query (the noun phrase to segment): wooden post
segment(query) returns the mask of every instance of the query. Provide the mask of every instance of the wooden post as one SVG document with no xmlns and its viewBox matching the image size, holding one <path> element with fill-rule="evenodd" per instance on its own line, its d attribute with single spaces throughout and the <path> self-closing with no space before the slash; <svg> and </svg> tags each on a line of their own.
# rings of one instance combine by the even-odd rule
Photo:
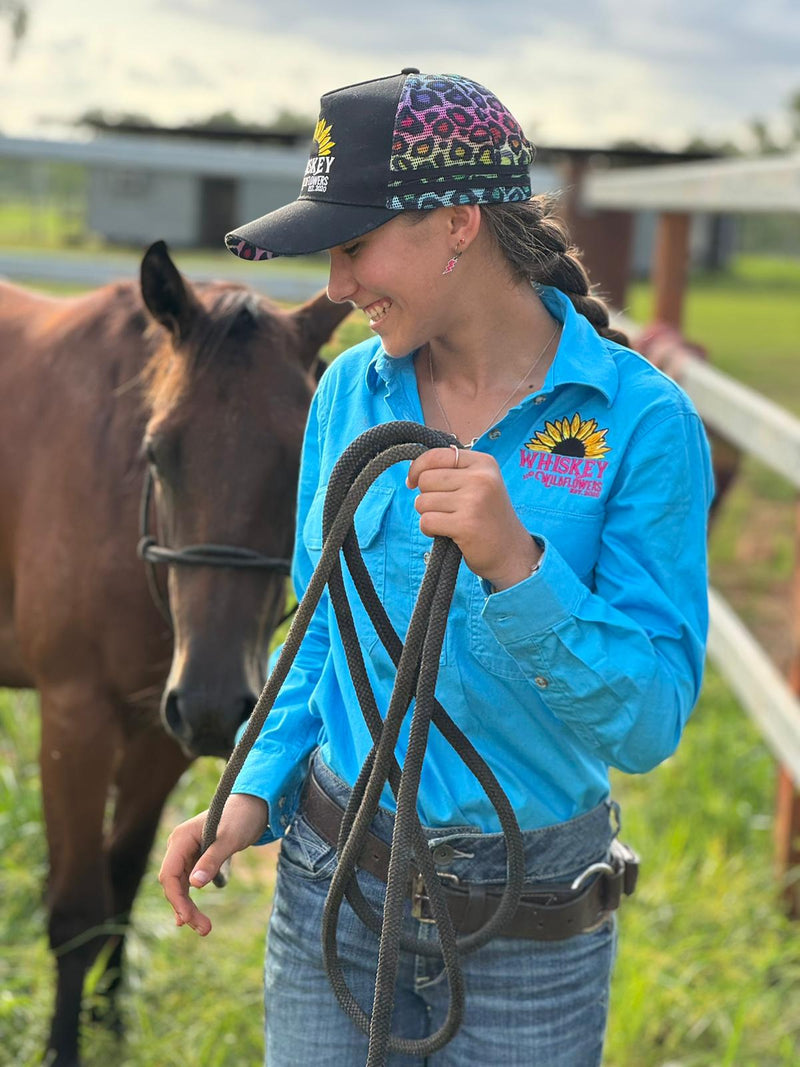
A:
<svg viewBox="0 0 800 1067">
<path fill-rule="evenodd" d="M 599 295 L 617 309 L 625 309 L 627 290 L 630 280 L 633 245 L 634 216 L 630 211 L 608 210 L 587 210 L 582 203 L 582 189 L 584 180 L 590 168 L 590 161 L 585 153 L 573 153 L 566 158 L 563 171 L 564 187 L 561 197 L 559 212 L 568 229 L 572 242 L 581 250 L 581 258 L 592 284 L 599 286 Z"/>
<path fill-rule="evenodd" d="M 789 916 L 794 919 L 800 919 L 800 793 L 792 777 L 783 766 L 779 768 L 775 824 L 775 847 L 777 875 L 782 888 L 782 894 Z M 797 508 L 793 602 L 794 635 L 793 656 L 790 666 L 790 683 L 794 692 L 800 695 L 800 499 Z"/>
<path fill-rule="evenodd" d="M 653 279 L 655 294 L 654 317 L 656 321 L 666 323 L 680 329 L 682 325 L 682 313 L 688 273 L 690 214 L 665 212 L 659 216 L 654 254 Z"/>
</svg>

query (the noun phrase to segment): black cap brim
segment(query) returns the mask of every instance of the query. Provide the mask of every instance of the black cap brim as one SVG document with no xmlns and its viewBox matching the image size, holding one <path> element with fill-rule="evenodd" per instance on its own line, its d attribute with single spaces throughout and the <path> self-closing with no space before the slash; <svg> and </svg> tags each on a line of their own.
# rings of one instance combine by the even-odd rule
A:
<svg viewBox="0 0 800 1067">
<path fill-rule="evenodd" d="M 225 243 L 230 251 L 241 258 L 255 260 L 274 258 L 278 256 L 296 256 L 322 251 L 353 240 L 390 220 L 402 212 L 384 208 L 332 203 L 309 199 L 299 199 L 226 234 Z"/>
</svg>

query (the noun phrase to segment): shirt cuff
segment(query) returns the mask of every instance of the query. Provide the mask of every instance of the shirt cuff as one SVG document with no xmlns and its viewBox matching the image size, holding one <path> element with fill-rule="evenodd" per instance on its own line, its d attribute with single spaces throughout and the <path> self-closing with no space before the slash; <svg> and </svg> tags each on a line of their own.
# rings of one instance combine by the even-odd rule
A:
<svg viewBox="0 0 800 1067">
<path fill-rule="evenodd" d="M 276 745 L 274 751 L 270 751 L 271 746 L 262 739 L 258 751 L 252 749 L 230 792 L 256 796 L 264 800 L 269 808 L 269 824 L 263 835 L 254 843 L 258 845 L 266 844 L 283 837 L 299 805 L 300 796 L 307 772 L 309 759 L 309 753 L 298 753 L 294 759 L 283 745 Z"/>
<path fill-rule="evenodd" d="M 551 542 L 537 533 L 536 539 L 545 546 L 540 565 L 530 577 L 501 591 L 492 593 L 488 583 L 482 583 L 487 596 L 481 614 L 497 640 L 505 647 L 527 639 L 534 639 L 551 630 L 574 614 L 579 604 L 590 592 Z"/>
</svg>

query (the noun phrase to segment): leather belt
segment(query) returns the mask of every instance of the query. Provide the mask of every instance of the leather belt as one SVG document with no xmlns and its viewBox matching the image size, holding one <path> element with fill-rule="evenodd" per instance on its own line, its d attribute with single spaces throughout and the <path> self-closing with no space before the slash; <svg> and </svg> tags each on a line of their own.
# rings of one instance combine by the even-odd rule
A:
<svg viewBox="0 0 800 1067">
<path fill-rule="evenodd" d="M 623 894 L 628 896 L 634 891 L 638 870 L 638 858 L 632 849 L 616 840 L 612 843 L 610 862 L 593 865 L 572 884 L 537 885 L 535 892 L 524 893 L 516 912 L 500 936 L 548 941 L 563 940 L 600 925 L 619 905 Z M 476 884 L 460 885 L 448 882 L 444 888 L 448 907 L 457 933 L 468 934 L 482 927 L 498 907 L 502 887 Z M 308 776 L 299 809 L 312 828 L 331 845 L 336 846 L 344 811 L 324 790 L 312 773 Z M 369 832 L 358 860 L 359 866 L 383 882 L 387 881 L 390 849 L 388 843 Z M 409 872 L 408 894 L 412 901 L 412 914 L 421 921 L 433 921 L 422 876 L 414 869 Z M 444 872 L 441 877 L 449 879 L 455 877 Z"/>
</svg>

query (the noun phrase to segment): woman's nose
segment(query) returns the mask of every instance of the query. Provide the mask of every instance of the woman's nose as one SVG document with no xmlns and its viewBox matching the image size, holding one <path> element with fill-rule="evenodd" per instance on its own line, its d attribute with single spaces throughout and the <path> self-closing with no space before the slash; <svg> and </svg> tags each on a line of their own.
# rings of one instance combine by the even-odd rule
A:
<svg viewBox="0 0 800 1067">
<path fill-rule="evenodd" d="M 327 290 L 328 297 L 333 302 L 339 303 L 353 300 L 353 295 L 357 288 L 348 258 L 334 251 L 330 252 L 330 261 L 329 280 Z"/>
</svg>

